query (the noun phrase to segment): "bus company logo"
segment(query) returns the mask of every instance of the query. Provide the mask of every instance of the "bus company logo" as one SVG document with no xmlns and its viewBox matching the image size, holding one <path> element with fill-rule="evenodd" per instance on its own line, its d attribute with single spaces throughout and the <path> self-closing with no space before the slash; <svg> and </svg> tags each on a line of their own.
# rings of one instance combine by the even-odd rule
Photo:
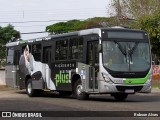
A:
<svg viewBox="0 0 160 120">
<path fill-rule="evenodd" d="M 59 73 L 55 75 L 56 77 L 55 78 L 56 82 L 56 86 L 58 86 L 60 84 L 64 83 L 65 84 L 70 83 L 69 77 L 69 73 L 65 73 L 61 71 Z"/>
<path fill-rule="evenodd" d="M 11 117 L 11 112 L 2 112 L 2 117 Z"/>
<path fill-rule="evenodd" d="M 132 83 L 132 81 L 130 80 L 127 82 Z"/>
</svg>

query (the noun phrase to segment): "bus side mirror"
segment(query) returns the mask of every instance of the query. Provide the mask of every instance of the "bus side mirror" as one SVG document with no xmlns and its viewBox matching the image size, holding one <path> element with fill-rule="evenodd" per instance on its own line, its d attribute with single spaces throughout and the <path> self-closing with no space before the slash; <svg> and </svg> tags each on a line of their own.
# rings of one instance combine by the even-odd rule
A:
<svg viewBox="0 0 160 120">
<path fill-rule="evenodd" d="M 102 52 L 102 44 L 98 44 L 98 52 Z"/>
</svg>

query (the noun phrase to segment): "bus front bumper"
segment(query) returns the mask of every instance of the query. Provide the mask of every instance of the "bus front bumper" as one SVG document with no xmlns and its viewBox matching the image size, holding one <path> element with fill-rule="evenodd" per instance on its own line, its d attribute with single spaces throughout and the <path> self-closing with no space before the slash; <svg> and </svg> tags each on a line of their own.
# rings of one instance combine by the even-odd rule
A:
<svg viewBox="0 0 160 120">
<path fill-rule="evenodd" d="M 122 84 L 106 83 L 105 81 L 101 81 L 100 84 L 99 92 L 102 93 L 124 93 L 133 94 L 137 92 L 142 93 L 150 93 L 151 91 L 151 83 L 145 84 L 128 85 Z"/>
</svg>

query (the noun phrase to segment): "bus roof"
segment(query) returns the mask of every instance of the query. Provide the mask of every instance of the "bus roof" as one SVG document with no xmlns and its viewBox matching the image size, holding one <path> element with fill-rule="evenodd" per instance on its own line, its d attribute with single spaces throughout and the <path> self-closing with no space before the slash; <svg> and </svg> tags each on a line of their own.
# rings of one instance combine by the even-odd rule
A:
<svg viewBox="0 0 160 120">
<path fill-rule="evenodd" d="M 72 32 L 60 34 L 55 35 L 51 35 L 44 37 L 32 39 L 27 40 L 23 40 L 14 42 L 10 42 L 6 44 L 6 47 L 9 47 L 18 45 L 26 43 L 30 43 L 38 41 L 42 41 L 45 40 L 43 41 L 51 40 L 53 38 L 65 37 L 70 36 L 79 36 L 91 34 L 99 34 L 101 30 L 121 30 L 119 29 L 124 30 L 137 31 L 142 32 L 142 30 L 131 29 L 119 26 L 115 26 L 115 27 L 99 28 L 95 28 L 83 30 Z"/>
<path fill-rule="evenodd" d="M 17 45 L 25 43 L 30 43 L 38 41 L 49 40 L 51 40 L 53 38 L 65 37 L 70 36 L 78 36 L 92 34 L 98 34 L 100 30 L 100 28 L 92 28 L 94 29 L 89 29 L 78 31 L 66 33 L 54 35 L 50 35 L 45 37 L 38 38 L 26 40 L 23 40 L 14 42 L 10 42 L 6 44 L 6 47 L 16 46 Z"/>
</svg>

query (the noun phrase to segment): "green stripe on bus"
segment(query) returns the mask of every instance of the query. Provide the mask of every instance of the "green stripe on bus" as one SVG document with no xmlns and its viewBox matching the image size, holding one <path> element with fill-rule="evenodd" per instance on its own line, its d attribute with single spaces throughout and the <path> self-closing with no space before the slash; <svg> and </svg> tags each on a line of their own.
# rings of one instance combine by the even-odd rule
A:
<svg viewBox="0 0 160 120">
<path fill-rule="evenodd" d="M 123 82 L 126 84 L 143 84 L 149 79 L 150 75 L 149 73 L 145 76 L 147 77 L 141 78 L 125 78 L 127 79 Z"/>
<path fill-rule="evenodd" d="M 27 43 L 27 41 L 20 41 L 19 44 L 23 44 Z"/>
</svg>

